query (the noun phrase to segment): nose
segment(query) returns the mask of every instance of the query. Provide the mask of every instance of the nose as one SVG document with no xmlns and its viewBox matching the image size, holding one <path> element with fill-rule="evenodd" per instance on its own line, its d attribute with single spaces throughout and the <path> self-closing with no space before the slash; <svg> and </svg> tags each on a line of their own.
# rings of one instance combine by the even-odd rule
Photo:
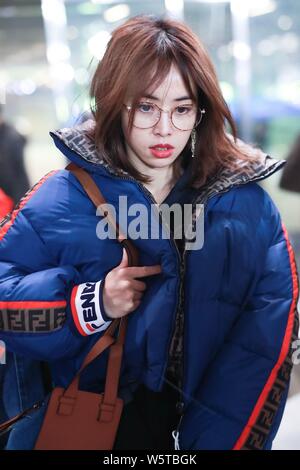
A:
<svg viewBox="0 0 300 470">
<path fill-rule="evenodd" d="M 173 125 L 171 121 L 170 114 L 170 113 L 162 111 L 161 114 L 160 118 L 157 124 L 154 126 L 153 131 L 156 136 L 158 134 L 162 136 L 171 135 L 173 132 Z"/>
</svg>

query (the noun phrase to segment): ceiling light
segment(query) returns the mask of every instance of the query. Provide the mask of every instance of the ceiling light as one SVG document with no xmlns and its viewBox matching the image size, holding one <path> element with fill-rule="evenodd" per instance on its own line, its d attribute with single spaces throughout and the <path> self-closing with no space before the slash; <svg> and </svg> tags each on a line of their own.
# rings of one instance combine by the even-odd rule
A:
<svg viewBox="0 0 300 470">
<path fill-rule="evenodd" d="M 111 23 L 119 21 L 129 16 L 130 14 L 130 9 L 128 5 L 126 4 L 120 4 L 115 6 L 114 6 L 105 10 L 103 15 L 105 20 L 105 21 Z"/>
<path fill-rule="evenodd" d="M 93 36 L 88 40 L 88 47 L 93 56 L 95 56 L 97 59 L 101 60 L 106 50 L 107 45 L 111 37 L 111 34 L 107 31 L 106 30 L 102 30 Z"/>
</svg>

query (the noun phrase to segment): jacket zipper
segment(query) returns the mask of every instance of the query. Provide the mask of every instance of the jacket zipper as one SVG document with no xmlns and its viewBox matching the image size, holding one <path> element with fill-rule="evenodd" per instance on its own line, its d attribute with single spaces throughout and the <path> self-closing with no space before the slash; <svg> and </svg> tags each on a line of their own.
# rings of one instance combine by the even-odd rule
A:
<svg viewBox="0 0 300 470">
<path fill-rule="evenodd" d="M 180 364 L 181 370 L 179 388 L 179 396 L 178 400 L 176 404 L 176 411 L 179 416 L 179 420 L 175 430 L 172 431 L 172 436 L 174 440 L 174 450 L 180 450 L 179 441 L 179 430 L 184 413 L 185 409 L 184 392 L 184 375 L 185 371 L 184 364 L 184 346 L 185 326 L 184 328 L 185 321 L 183 309 L 184 307 L 184 284 L 185 262 L 186 250 L 184 248 L 180 266 L 180 290 L 178 306 L 176 310 L 176 316 L 180 315 L 182 317 L 180 319 L 182 323 L 180 324 L 182 337 L 182 344 L 181 359 Z M 174 335 L 176 326 L 176 317 L 175 318 L 175 327 L 173 331 L 172 335 Z M 172 385 L 169 381 L 169 385 L 173 386 Z"/>
<path fill-rule="evenodd" d="M 175 430 L 172 431 L 172 436 L 174 440 L 174 450 L 180 450 L 180 440 L 179 442 L 180 428 L 185 410 L 186 403 L 184 401 L 184 392 L 183 394 L 184 386 L 184 336 L 183 337 L 182 346 L 182 378 L 180 394 L 180 398 L 176 405 L 179 416 L 179 420 Z M 215 193 L 211 194 L 205 199 L 205 195 L 201 200 L 201 196 L 199 199 L 199 194 L 192 202 L 192 204 L 198 203 L 199 204 L 207 204 L 208 201 L 214 197 L 227 192 L 235 186 L 241 186 L 250 182 L 254 181 L 258 181 L 264 178 L 273 168 L 277 166 L 276 162 L 275 164 L 267 169 L 267 170 L 257 177 L 250 180 L 243 181 L 238 184 L 232 184 L 222 190 Z M 186 249 L 184 248 L 181 264 L 182 268 L 180 271 L 183 273 L 185 269 L 185 263 Z M 181 290 L 182 288 L 182 277 L 181 279 Z M 180 306 L 183 307 L 183 302 Z M 183 329 L 183 334 L 184 334 L 184 327 Z M 205 211 L 204 214 L 205 217 Z"/>
<path fill-rule="evenodd" d="M 168 345 L 168 357 L 164 369 L 163 376 L 165 374 L 170 358 L 170 352 L 171 342 L 175 332 L 177 315 L 181 313 L 181 321 L 183 322 L 182 329 L 183 338 L 182 339 L 181 369 L 179 397 L 176 406 L 176 411 L 179 416 L 179 421 L 175 431 L 171 432 L 175 442 L 175 449 L 179 451 L 179 429 L 185 410 L 185 406 L 183 390 L 184 382 L 184 371 L 185 373 L 184 364 L 184 316 L 181 309 L 184 307 L 184 288 L 183 284 L 185 269 L 185 264 L 186 250 L 184 244 L 183 254 L 181 255 L 174 238 L 171 233 L 170 241 L 171 240 L 177 254 L 177 258 L 179 263 L 179 293 L 177 300 L 175 311 L 175 316 L 173 326 Z M 156 202 L 150 191 L 132 177 L 126 177 L 121 175 L 115 177 L 131 181 L 135 183 L 141 190 L 148 199 L 156 205 Z M 165 228 L 165 224 L 162 218 L 161 212 L 159 212 L 159 220 Z M 169 382 L 168 382 L 171 386 L 173 385 Z M 194 203 L 196 199 L 192 202 Z"/>
<path fill-rule="evenodd" d="M 185 329 L 183 327 L 183 337 L 182 346 L 183 344 L 182 351 L 182 362 L 181 360 L 182 368 L 182 377 L 180 394 L 180 398 L 176 405 L 176 410 L 179 415 L 179 419 L 175 430 L 172 431 L 172 436 L 174 440 L 174 450 L 180 450 L 180 442 L 179 438 L 180 434 L 180 428 L 184 414 L 186 404 L 184 400 L 184 392 L 183 394 L 184 386 L 184 333 Z M 199 196 L 192 201 L 192 204 L 197 203 L 201 204 L 205 204 L 213 197 L 226 192 L 230 190 L 234 185 L 230 185 L 229 187 L 216 193 L 209 195 L 208 198 L 203 197 L 199 199 Z M 185 263 L 186 249 L 184 249 L 182 260 L 182 273 L 185 269 Z M 183 302 L 181 306 L 183 308 Z"/>
</svg>

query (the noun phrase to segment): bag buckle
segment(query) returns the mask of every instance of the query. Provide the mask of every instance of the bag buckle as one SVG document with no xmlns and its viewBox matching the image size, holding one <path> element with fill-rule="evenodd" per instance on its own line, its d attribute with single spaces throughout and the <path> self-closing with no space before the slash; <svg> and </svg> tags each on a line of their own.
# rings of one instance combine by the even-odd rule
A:
<svg viewBox="0 0 300 470">
<path fill-rule="evenodd" d="M 62 395 L 59 399 L 59 402 L 57 410 L 57 414 L 60 415 L 68 416 L 72 415 L 76 401 L 76 398 L 74 397 L 66 396 Z"/>
<path fill-rule="evenodd" d="M 99 408 L 98 421 L 105 422 L 109 422 L 113 420 L 114 413 L 115 411 L 115 405 L 102 402 L 102 403 L 99 404 Z"/>
</svg>

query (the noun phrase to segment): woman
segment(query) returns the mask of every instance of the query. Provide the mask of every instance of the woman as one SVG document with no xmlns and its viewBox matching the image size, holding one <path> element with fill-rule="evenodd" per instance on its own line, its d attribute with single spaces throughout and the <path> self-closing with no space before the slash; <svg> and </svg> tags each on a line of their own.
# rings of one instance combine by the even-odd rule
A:
<svg viewBox="0 0 300 470">
<path fill-rule="evenodd" d="M 226 121 L 235 137 L 234 123 L 220 90 L 212 63 L 197 36 L 184 23 L 150 16 L 136 16 L 115 30 L 92 80 L 93 118 L 78 128 L 64 129 L 51 133 L 56 145 L 67 158 L 89 172 L 107 200 L 120 216 L 119 196 L 126 196 L 127 218 L 122 228 L 129 228 L 137 204 L 149 211 L 164 204 L 192 204 L 192 217 L 184 228 L 185 238 L 175 237 L 181 222 L 170 222 L 171 237 L 151 237 L 150 227 L 141 220 L 146 236 L 133 239 L 140 255 L 140 266 L 129 268 L 126 254 L 115 239 L 103 236 L 102 226 L 91 202 L 74 176 L 68 170 L 54 171 L 44 177 L 29 193 L 1 230 L 0 259 L 1 338 L 6 342 L 8 349 L 31 358 L 49 362 L 54 385 L 66 387 L 78 369 L 86 353 L 114 319 L 129 314 L 120 388 L 126 403 L 115 445 L 115 449 L 178 449 L 270 449 L 281 419 L 286 399 L 292 362 L 292 341 L 296 338 L 298 283 L 293 253 L 276 207 L 268 195 L 257 183 L 282 167 L 283 163 L 247 146 L 225 132 Z M 102 356 L 89 367 L 82 380 L 81 389 L 102 391 L 106 361 Z M 38 429 L 38 425 L 21 441 L 17 426 L 11 433 L 7 448 L 32 448 Z M 84 309 L 80 296 L 89 281 L 95 291 L 93 321 Z M 204 221 L 204 244 L 197 228 L 199 219 Z M 168 223 L 162 216 L 158 226 L 167 234 Z"/>
</svg>

